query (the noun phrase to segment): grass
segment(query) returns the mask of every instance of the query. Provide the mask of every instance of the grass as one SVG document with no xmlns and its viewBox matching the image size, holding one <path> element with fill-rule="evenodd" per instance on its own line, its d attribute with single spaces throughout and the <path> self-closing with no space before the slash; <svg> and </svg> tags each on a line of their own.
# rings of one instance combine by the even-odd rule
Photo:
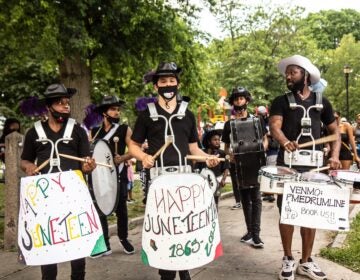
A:
<svg viewBox="0 0 360 280">
<path fill-rule="evenodd" d="M 350 228 L 350 232 L 347 235 L 345 243 L 343 248 L 323 248 L 320 253 L 322 257 L 326 258 L 348 268 L 355 272 L 360 272 L 360 214 L 358 214 L 353 221 Z"/>
</svg>

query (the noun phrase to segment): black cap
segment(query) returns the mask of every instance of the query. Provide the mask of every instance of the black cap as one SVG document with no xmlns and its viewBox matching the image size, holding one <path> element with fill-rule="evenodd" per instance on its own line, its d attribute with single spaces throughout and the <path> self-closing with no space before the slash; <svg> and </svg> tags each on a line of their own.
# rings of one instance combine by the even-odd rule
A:
<svg viewBox="0 0 360 280">
<path fill-rule="evenodd" d="M 229 104 L 232 105 L 235 99 L 240 96 L 244 96 L 248 102 L 252 101 L 252 98 L 250 93 L 246 88 L 240 87 L 238 87 L 233 89 L 231 94 L 229 98 Z"/>
</svg>

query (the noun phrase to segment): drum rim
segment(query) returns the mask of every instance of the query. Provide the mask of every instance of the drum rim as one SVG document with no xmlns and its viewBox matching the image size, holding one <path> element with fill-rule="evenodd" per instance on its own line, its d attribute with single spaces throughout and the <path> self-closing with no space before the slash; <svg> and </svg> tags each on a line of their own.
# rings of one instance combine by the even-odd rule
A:
<svg viewBox="0 0 360 280">
<path fill-rule="evenodd" d="M 97 202 L 92 183 L 93 177 L 93 173 L 96 169 L 88 175 L 88 182 L 91 195 L 93 199 L 94 204 L 97 210 L 97 211 L 106 216 L 108 216 L 112 214 L 117 207 L 118 205 L 120 193 L 120 184 L 118 178 L 119 178 L 118 169 L 118 168 L 113 161 L 113 157 L 111 149 L 109 143 L 104 139 L 98 139 L 92 143 L 91 156 L 93 156 L 94 150 L 97 144 L 100 142 L 105 144 L 109 150 L 111 154 L 112 158 L 112 164 L 114 167 L 116 174 L 116 181 L 117 179 L 115 201 L 114 205 L 112 209 L 109 213 L 105 213 L 99 206 Z"/>
</svg>

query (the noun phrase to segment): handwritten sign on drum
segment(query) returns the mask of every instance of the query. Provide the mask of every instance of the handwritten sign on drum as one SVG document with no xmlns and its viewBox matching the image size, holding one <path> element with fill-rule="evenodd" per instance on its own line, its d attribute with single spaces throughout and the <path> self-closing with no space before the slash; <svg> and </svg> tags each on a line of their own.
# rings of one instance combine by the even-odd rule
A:
<svg viewBox="0 0 360 280">
<path fill-rule="evenodd" d="M 199 267 L 208 263 L 222 255 L 223 252 L 220 237 L 218 217 L 217 211 L 212 192 L 208 185 L 208 181 L 198 174 L 188 173 L 167 174 L 157 177 L 153 180 L 148 193 L 142 236 L 142 259 L 144 263 L 157 268 L 171 270 L 184 270 Z"/>
<path fill-rule="evenodd" d="M 349 213 L 349 206 L 350 190 L 347 188 L 341 188 L 335 184 L 308 182 L 286 182 L 284 185 L 284 189 L 281 216 L 281 223 L 313 228 L 330 230 L 345 231 L 349 230 L 349 221 L 348 217 Z"/>
<path fill-rule="evenodd" d="M 103 234 L 99 218 L 88 189 L 81 172 L 79 171 L 68 171 L 21 178 L 20 203 L 18 237 L 18 244 L 22 255 L 27 265 L 40 265 L 63 262 L 89 256 L 106 250 Z"/>
</svg>

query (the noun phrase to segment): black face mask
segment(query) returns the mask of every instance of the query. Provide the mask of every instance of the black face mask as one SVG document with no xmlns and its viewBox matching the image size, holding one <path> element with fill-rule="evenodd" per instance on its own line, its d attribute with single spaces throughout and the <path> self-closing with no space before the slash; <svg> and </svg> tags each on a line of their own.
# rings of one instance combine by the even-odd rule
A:
<svg viewBox="0 0 360 280">
<path fill-rule="evenodd" d="M 50 110 L 50 112 L 54 119 L 59 123 L 63 123 L 67 121 L 70 116 L 70 113 L 62 113 L 52 110 Z"/>
<path fill-rule="evenodd" d="M 246 110 L 247 108 L 247 104 L 245 104 L 240 106 L 234 105 L 233 104 L 233 109 L 238 112 L 242 112 Z"/>
<path fill-rule="evenodd" d="M 291 84 L 287 84 L 288 89 L 293 93 L 295 94 L 299 92 L 302 92 L 305 86 L 305 76 L 303 75 L 302 79 L 298 81 Z"/>
<path fill-rule="evenodd" d="M 111 123 L 116 124 L 118 124 L 120 120 L 120 118 L 115 118 L 108 115 L 106 115 L 107 120 Z"/>
<path fill-rule="evenodd" d="M 164 99 L 168 101 L 172 100 L 175 96 L 177 96 L 178 91 L 177 86 L 168 86 L 164 87 L 158 87 L 158 91 L 159 95 L 163 97 Z"/>
</svg>

